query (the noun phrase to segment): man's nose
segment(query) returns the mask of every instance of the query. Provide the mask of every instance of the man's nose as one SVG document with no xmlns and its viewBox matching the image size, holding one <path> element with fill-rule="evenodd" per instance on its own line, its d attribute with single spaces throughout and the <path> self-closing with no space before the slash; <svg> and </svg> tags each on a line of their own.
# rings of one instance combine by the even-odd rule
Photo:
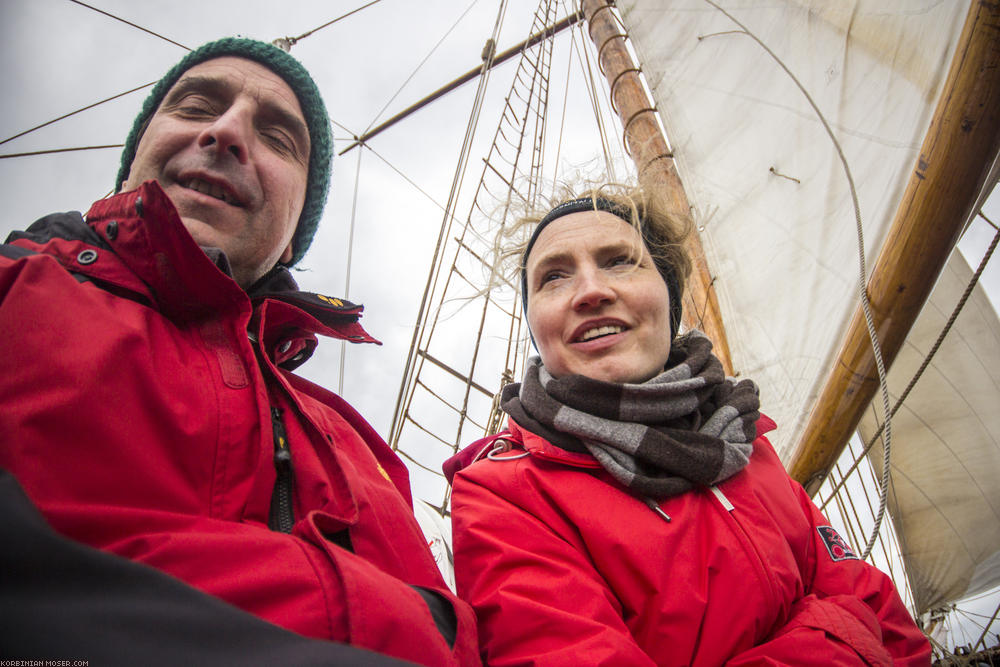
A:
<svg viewBox="0 0 1000 667">
<path fill-rule="evenodd" d="M 252 125 L 246 111 L 236 107 L 231 107 L 218 117 L 202 131 L 198 139 L 198 144 L 201 148 L 230 153 L 241 163 L 245 163 L 249 155 L 249 144 Z"/>
<path fill-rule="evenodd" d="M 574 309 L 592 308 L 599 305 L 613 303 L 618 297 L 604 274 L 595 268 L 578 272 L 572 304 Z"/>
</svg>

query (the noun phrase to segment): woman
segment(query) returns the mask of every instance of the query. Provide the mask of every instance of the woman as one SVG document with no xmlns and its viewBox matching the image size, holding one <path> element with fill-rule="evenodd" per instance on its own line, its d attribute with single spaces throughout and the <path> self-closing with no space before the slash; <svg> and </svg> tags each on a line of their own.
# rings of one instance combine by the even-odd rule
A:
<svg viewBox="0 0 1000 667">
<path fill-rule="evenodd" d="M 679 244 L 687 230 L 644 192 L 603 189 L 558 205 L 538 221 L 528 242 L 506 253 L 517 257 L 526 316 L 539 357 L 530 359 L 523 383 L 506 387 L 501 404 L 510 417 L 508 431 L 473 444 L 445 465 L 453 483 L 453 525 L 457 592 L 477 609 L 482 655 L 490 665 L 562 665 L 929 664 L 930 646 L 912 620 L 887 576 L 857 558 L 785 471 L 764 434 L 776 425 L 758 412 L 757 389 L 750 380 L 728 381 L 705 336 L 695 330 L 678 336 L 683 285 L 690 263 Z"/>
</svg>

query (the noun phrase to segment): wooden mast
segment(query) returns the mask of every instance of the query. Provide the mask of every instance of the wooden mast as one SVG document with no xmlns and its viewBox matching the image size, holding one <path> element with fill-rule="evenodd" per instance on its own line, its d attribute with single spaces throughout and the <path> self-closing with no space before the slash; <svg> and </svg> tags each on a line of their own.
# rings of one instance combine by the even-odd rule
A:
<svg viewBox="0 0 1000 667">
<path fill-rule="evenodd" d="M 971 215 L 1000 148 L 1000 4 L 973 0 L 939 102 L 908 185 L 867 286 L 871 308 L 886 368 L 890 367 Z M 788 466 L 791 476 L 802 483 L 810 494 L 815 493 L 839 456 L 879 387 L 877 373 L 862 310 L 857 308 L 842 347 Z"/>
<path fill-rule="evenodd" d="M 690 207 L 655 109 L 641 81 L 641 71 L 629 53 L 620 21 L 615 14 L 613 0 L 582 0 L 583 12 L 589 27 L 589 34 L 598 50 L 600 66 L 609 83 L 612 103 L 619 115 L 624 128 L 626 148 L 636 165 L 640 180 L 644 185 L 664 188 L 675 210 L 683 216 L 690 216 Z M 691 257 L 693 267 L 684 298 L 684 325 L 701 329 L 713 341 L 715 353 L 722 362 L 727 374 L 733 374 L 733 367 L 725 329 L 700 239 L 695 231 L 690 235 L 686 245 Z"/>
</svg>

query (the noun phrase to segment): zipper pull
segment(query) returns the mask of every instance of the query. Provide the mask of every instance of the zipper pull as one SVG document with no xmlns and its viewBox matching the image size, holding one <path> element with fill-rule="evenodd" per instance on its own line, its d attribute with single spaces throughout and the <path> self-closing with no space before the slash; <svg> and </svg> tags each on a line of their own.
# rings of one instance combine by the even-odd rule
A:
<svg viewBox="0 0 1000 667">
<path fill-rule="evenodd" d="M 647 497 L 643 497 L 643 500 L 651 510 L 667 522 L 669 523 L 672 521 L 671 517 L 662 510 L 657 502 L 651 498 Z"/>
<path fill-rule="evenodd" d="M 724 509 L 730 512 L 734 511 L 734 506 L 717 486 L 714 485 L 709 488 L 722 505 Z"/>
<path fill-rule="evenodd" d="M 276 467 L 290 467 L 291 463 L 291 455 L 287 440 L 287 436 L 281 413 L 280 408 L 272 406 L 271 409 L 272 425 L 275 451 L 274 456 L 274 460 Z"/>
<path fill-rule="evenodd" d="M 268 524 L 271 529 L 278 532 L 291 533 L 294 523 L 292 488 L 292 475 L 291 454 L 280 408 L 271 405 L 271 413 L 274 447 L 274 463 L 276 471 L 276 477 L 274 489 L 272 495 Z"/>
</svg>

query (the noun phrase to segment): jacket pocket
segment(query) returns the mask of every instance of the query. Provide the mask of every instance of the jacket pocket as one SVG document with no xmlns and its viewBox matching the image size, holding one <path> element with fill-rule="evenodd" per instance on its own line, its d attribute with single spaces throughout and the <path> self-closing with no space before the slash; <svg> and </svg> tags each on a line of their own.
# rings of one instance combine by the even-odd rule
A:
<svg viewBox="0 0 1000 667">
<path fill-rule="evenodd" d="M 320 512 L 312 512 L 296 526 L 296 532 L 322 552 L 314 565 L 325 592 L 331 616 L 346 615 L 348 628 L 348 643 L 382 653 L 429 665 L 451 665 L 456 661 L 452 649 L 456 633 L 451 632 L 451 642 L 447 638 L 446 631 L 457 626 L 454 610 L 449 602 L 445 608 L 432 600 L 440 596 L 426 589 L 419 589 L 387 573 L 367 559 L 337 546 L 328 539 L 327 532 L 343 524 Z M 432 605 L 441 612 L 440 620 L 432 612 Z"/>
</svg>

